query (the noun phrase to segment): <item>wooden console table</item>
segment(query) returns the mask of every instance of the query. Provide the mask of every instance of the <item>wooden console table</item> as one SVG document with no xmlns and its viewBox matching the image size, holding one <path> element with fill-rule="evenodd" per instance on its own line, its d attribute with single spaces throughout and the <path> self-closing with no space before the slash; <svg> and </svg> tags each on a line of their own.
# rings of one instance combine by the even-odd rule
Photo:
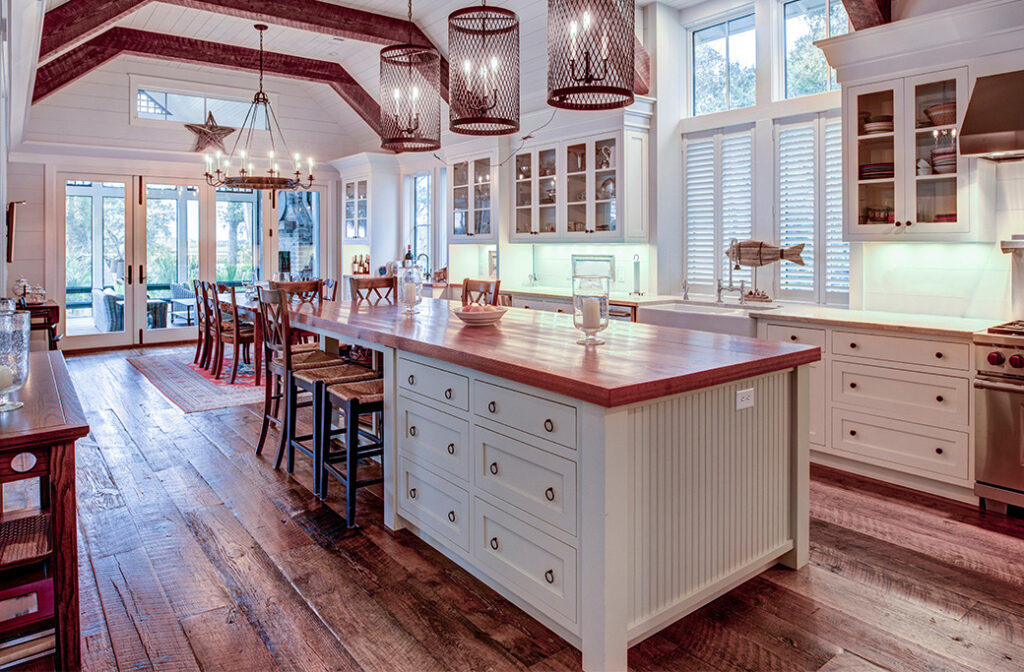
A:
<svg viewBox="0 0 1024 672">
<path fill-rule="evenodd" d="M 46 331 L 50 350 L 57 350 L 60 337 L 57 333 L 57 328 L 60 318 L 60 309 L 58 304 L 49 298 L 41 303 L 27 303 L 20 305 L 19 309 L 27 310 L 31 315 L 31 331 Z"/>
<path fill-rule="evenodd" d="M 42 539 L 28 556 L 15 558 L 16 562 L 0 565 L 0 577 L 11 567 L 26 567 L 33 563 L 44 565 L 53 581 L 54 616 L 50 619 L 56 632 L 55 668 L 61 670 L 80 670 L 80 644 L 75 469 L 75 442 L 88 434 L 89 429 L 61 353 L 50 351 L 30 353 L 30 373 L 25 386 L 14 396 L 25 404 L 21 409 L 0 414 L 0 483 L 40 477 L 40 512 L 34 517 L 40 521 Z M 26 517 L 5 519 L 0 503 L 0 527 L 24 522 Z"/>
</svg>

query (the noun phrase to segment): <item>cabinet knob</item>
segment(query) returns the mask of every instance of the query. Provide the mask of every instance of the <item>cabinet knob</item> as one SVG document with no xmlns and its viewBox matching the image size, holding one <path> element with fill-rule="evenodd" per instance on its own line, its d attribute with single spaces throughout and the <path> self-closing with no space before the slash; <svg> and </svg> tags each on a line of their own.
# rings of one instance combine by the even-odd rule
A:
<svg viewBox="0 0 1024 672">
<path fill-rule="evenodd" d="M 410 385 L 415 385 L 415 376 L 411 374 L 407 378 L 409 386 Z"/>
<path fill-rule="evenodd" d="M 490 401 L 487 406 L 488 411 L 493 414 L 494 413 L 496 413 L 496 402 L 492 401 Z"/>
<path fill-rule="evenodd" d="M 494 550 L 498 550 L 499 546 L 499 542 L 497 538 L 498 537 L 492 537 L 489 542 L 490 547 Z"/>
<path fill-rule="evenodd" d="M 797 334 L 796 336 L 795 334 L 790 336 L 790 340 L 793 341 L 797 341 L 798 339 Z"/>
<path fill-rule="evenodd" d="M 409 429 L 409 435 L 415 437 L 417 433 L 417 429 L 416 426 L 410 426 Z"/>
<path fill-rule="evenodd" d="M 411 488 L 409 491 L 409 495 L 410 499 L 415 499 L 416 497 L 416 488 Z"/>
<path fill-rule="evenodd" d="M 555 492 L 552 487 L 548 487 L 545 491 L 545 498 L 549 501 L 554 501 L 555 497 Z"/>
<path fill-rule="evenodd" d="M 456 520 L 456 515 L 454 511 L 449 511 L 447 516 L 450 522 L 454 523 Z"/>
<path fill-rule="evenodd" d="M 909 228 L 914 223 L 910 220 L 908 220 L 905 222 L 905 226 Z"/>
<path fill-rule="evenodd" d="M 937 352 L 936 351 L 935 356 L 937 359 L 942 359 L 944 356 L 942 352 Z"/>
<path fill-rule="evenodd" d="M 543 425 L 545 430 L 550 433 L 554 431 L 554 422 L 550 419 L 545 419 Z"/>
<path fill-rule="evenodd" d="M 935 450 L 936 454 L 940 454 L 939 455 L 943 454 L 943 449 L 941 448 L 936 448 Z"/>
<path fill-rule="evenodd" d="M 544 575 L 545 579 L 549 584 L 553 584 L 555 579 L 553 570 L 548 569 Z"/>
<path fill-rule="evenodd" d="M 449 455 L 454 455 L 455 449 L 455 444 L 453 443 L 449 443 L 447 447 L 447 451 Z"/>
<path fill-rule="evenodd" d="M 451 400 L 453 395 L 453 391 L 452 388 L 447 388 L 444 392 L 444 396 L 447 400 Z"/>
<path fill-rule="evenodd" d="M 855 349 L 857 348 L 857 344 L 855 342 L 851 342 L 849 346 L 851 349 Z"/>
<path fill-rule="evenodd" d="M 902 226 L 902 222 L 898 221 L 895 221 L 895 227 L 900 227 Z"/>
<path fill-rule="evenodd" d="M 936 401 L 940 403 L 941 403 L 944 401 L 944 397 L 942 395 L 938 395 L 937 397 L 936 395 Z"/>
<path fill-rule="evenodd" d="M 492 462 L 489 467 L 489 470 L 492 475 L 497 475 L 499 470 L 498 465 L 496 462 Z"/>
<path fill-rule="evenodd" d="M 852 429 L 848 431 L 850 436 L 855 436 L 857 435 L 857 431 Z"/>
<path fill-rule="evenodd" d="M 848 386 L 852 389 L 856 389 L 857 387 L 857 383 L 855 382 L 851 382 Z"/>
</svg>

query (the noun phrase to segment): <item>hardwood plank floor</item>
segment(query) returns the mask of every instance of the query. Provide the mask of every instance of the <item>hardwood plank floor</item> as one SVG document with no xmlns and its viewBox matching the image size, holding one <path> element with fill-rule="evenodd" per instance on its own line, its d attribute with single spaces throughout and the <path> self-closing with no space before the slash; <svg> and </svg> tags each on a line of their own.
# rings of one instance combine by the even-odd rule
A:
<svg viewBox="0 0 1024 672">
<path fill-rule="evenodd" d="M 392 534 L 383 527 L 381 501 L 370 492 L 360 492 L 360 531 L 344 529 L 340 486 L 333 482 L 327 505 L 310 496 L 311 470 L 301 455 L 293 477 L 272 469 L 274 447 L 262 458 L 252 453 L 259 426 L 258 405 L 183 415 L 124 359 L 138 350 L 67 357 L 93 432 L 78 447 L 83 666 L 90 672 L 113 670 L 521 670 L 561 672 L 580 669 L 580 653 L 408 532 Z M 628 659 L 633 670 L 820 670 L 831 672 L 890 670 L 1024 670 L 1024 522 L 822 468 L 813 468 L 811 490 L 811 564 L 799 573 L 776 567 L 631 649 Z M 148 348 L 140 354 L 176 353 L 191 358 L 190 348 Z"/>
</svg>

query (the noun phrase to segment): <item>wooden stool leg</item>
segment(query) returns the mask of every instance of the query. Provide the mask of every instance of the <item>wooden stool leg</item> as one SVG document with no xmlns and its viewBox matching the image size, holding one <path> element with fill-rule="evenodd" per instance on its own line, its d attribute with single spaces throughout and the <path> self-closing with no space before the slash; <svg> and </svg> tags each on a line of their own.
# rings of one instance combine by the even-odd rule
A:
<svg viewBox="0 0 1024 672">
<path fill-rule="evenodd" d="M 283 392 L 285 400 L 284 418 L 281 427 L 281 437 L 278 452 L 275 463 L 275 469 L 280 469 L 282 461 L 286 451 L 291 452 L 289 445 L 292 432 L 292 426 L 294 422 L 295 404 L 293 400 L 291 377 L 290 372 L 287 372 L 281 377 L 283 381 Z"/>
<path fill-rule="evenodd" d="M 273 378 L 268 372 L 265 389 L 264 409 L 263 420 L 256 450 L 256 455 L 260 455 L 262 451 L 267 435 L 269 429 L 272 406 L 276 401 L 273 397 L 273 386 L 272 382 Z"/>
<path fill-rule="evenodd" d="M 325 440 L 329 442 L 329 434 L 325 437 L 323 417 L 325 413 L 325 385 L 320 381 L 315 381 L 313 389 L 312 435 L 314 482 L 314 495 L 319 497 L 321 490 L 323 455 Z"/>
<path fill-rule="evenodd" d="M 345 407 L 346 421 L 346 521 L 349 529 L 356 527 L 356 507 L 358 459 L 359 431 L 359 403 L 350 401 Z"/>
<path fill-rule="evenodd" d="M 241 349 L 241 344 L 239 335 L 236 330 L 233 347 L 233 360 L 231 374 L 229 384 L 234 384 L 236 381 Z"/>
</svg>

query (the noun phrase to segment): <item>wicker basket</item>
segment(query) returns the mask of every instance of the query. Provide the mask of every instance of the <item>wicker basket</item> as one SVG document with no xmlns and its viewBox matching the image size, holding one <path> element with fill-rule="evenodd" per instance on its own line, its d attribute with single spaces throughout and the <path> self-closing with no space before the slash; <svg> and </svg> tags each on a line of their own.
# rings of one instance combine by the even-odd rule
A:
<svg viewBox="0 0 1024 672">
<path fill-rule="evenodd" d="M 951 125 L 956 123 L 956 102 L 949 102 L 930 106 L 923 111 L 935 126 Z"/>
</svg>

